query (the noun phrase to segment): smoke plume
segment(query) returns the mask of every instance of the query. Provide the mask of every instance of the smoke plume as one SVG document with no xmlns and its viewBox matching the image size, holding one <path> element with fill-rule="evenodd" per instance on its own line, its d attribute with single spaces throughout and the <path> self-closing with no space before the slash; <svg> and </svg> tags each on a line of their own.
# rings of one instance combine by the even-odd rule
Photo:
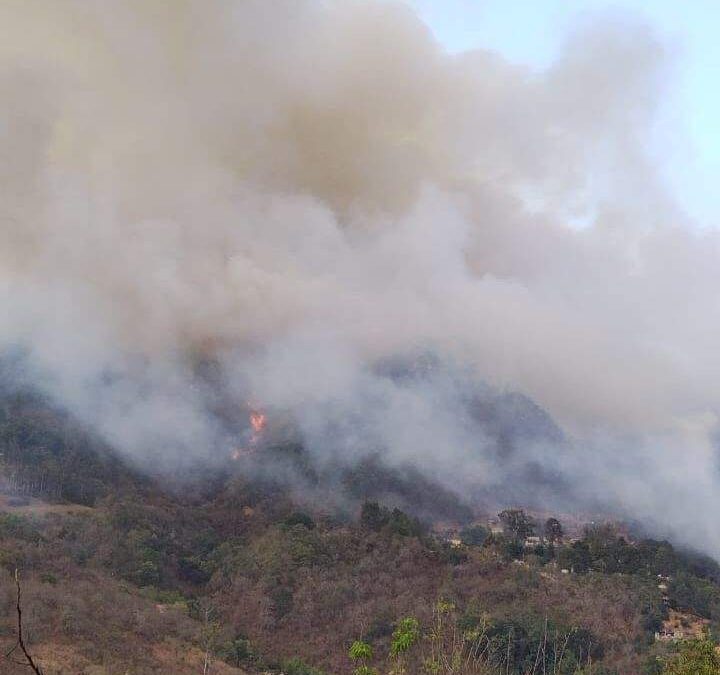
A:
<svg viewBox="0 0 720 675">
<path fill-rule="evenodd" d="M 0 4 L 0 282 L 2 346 L 25 349 L 32 381 L 93 427 L 125 455 L 146 466 L 226 460 L 234 438 L 214 411 L 221 399 L 255 404 L 293 416 L 308 448 L 328 467 L 379 452 L 389 466 L 410 465 L 465 495 L 509 482 L 530 495 L 538 486 L 498 453 L 496 440 L 468 402 L 474 386 L 499 399 L 519 391 L 549 413 L 563 431 L 516 441 L 524 460 L 562 477 L 575 498 L 604 504 L 663 527 L 679 538 L 720 555 L 713 515 L 720 505 L 715 437 L 719 404 L 720 234 L 696 228 L 673 202 L 649 146 L 649 136 L 669 70 L 668 50 L 648 28 L 616 15 L 576 29 L 556 62 L 542 73 L 519 67 L 486 50 L 448 55 L 410 8 L 398 2 L 294 0 L 129 0 L 125 2 L 6 0 Z M 413 363 L 424 354 L 443 365 L 417 377 L 389 377 L 382 363 Z M 213 379 L 197 375 L 209 363 Z"/>
</svg>

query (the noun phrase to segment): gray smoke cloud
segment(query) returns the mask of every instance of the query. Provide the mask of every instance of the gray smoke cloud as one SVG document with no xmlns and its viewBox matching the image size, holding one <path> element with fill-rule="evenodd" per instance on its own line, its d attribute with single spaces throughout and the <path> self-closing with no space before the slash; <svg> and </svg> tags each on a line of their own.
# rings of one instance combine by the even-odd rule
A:
<svg viewBox="0 0 720 675">
<path fill-rule="evenodd" d="M 390 465 L 410 463 L 462 493 L 511 479 L 513 471 L 493 460 L 480 426 L 465 418 L 458 378 L 435 376 L 406 387 L 376 373 L 382 359 L 428 352 L 484 386 L 525 393 L 552 415 L 571 442 L 527 444 L 525 455 L 572 480 L 575 492 L 671 530 L 675 536 L 720 554 L 711 516 L 719 507 L 715 435 L 720 397 L 720 355 L 713 341 L 720 328 L 720 234 L 695 228 L 672 200 L 647 143 L 671 65 L 668 50 L 648 28 L 616 15 L 576 29 L 556 63 L 541 73 L 516 66 L 487 51 L 448 55 L 408 6 L 395 2 L 288 0 L 85 2 L 81 0 L 6 0 L 0 4 L 0 300 L 0 342 L 26 348 L 38 383 L 135 461 L 149 465 L 225 459 L 228 439 L 209 410 L 215 392 L 196 376 L 193 364 L 209 359 L 218 364 L 229 395 L 292 413 L 317 457 L 331 463 L 379 447 Z"/>
</svg>

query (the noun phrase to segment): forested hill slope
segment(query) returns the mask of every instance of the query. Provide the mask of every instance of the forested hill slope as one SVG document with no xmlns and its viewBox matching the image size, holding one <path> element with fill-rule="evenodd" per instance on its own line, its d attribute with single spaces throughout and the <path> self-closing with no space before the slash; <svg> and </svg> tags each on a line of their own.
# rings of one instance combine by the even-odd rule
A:
<svg viewBox="0 0 720 675">
<path fill-rule="evenodd" d="M 47 673 L 237 673 L 336 674 L 405 668 L 405 672 L 524 673 L 623 673 L 661 672 L 679 644 L 672 636 L 655 641 L 673 618 L 689 633 L 697 627 L 714 630 L 720 618 L 720 569 L 705 557 L 679 551 L 667 542 L 628 539 L 610 526 L 593 526 L 575 541 L 558 531 L 518 510 L 497 519 L 505 531 L 490 534 L 485 518 L 456 504 L 455 525 L 444 523 L 452 532 L 434 532 L 430 521 L 417 518 L 412 505 L 427 516 L 435 506 L 432 483 L 416 483 L 411 475 L 384 472 L 381 464 L 366 464 L 344 480 L 357 499 L 341 508 L 331 508 L 321 500 L 299 501 L 284 484 L 259 473 L 250 479 L 236 464 L 182 484 L 168 478 L 149 478 L 124 463 L 87 430 L 34 394 L 5 392 L 0 417 L 4 484 L 0 496 L 0 633 L 4 654 L 16 643 L 17 626 L 14 574 L 18 569 L 23 595 L 23 626 L 27 647 Z M 0 673 L 26 672 L 16 652 L 0 663 Z M 407 511 L 384 500 L 403 493 Z M 287 457 L 288 447 L 268 447 L 267 452 Z M 465 663 L 464 670 L 447 670 L 452 661 Z M 366 494 L 373 484 L 377 498 Z"/>
<path fill-rule="evenodd" d="M 520 510 L 506 511 L 494 521 L 504 529 L 490 534 L 486 517 L 415 471 L 385 467 L 380 456 L 370 457 L 339 475 L 319 472 L 301 446 L 268 439 L 250 465 L 241 461 L 181 481 L 176 477 L 150 477 L 125 463 L 93 433 L 39 394 L 13 385 L 0 396 L 0 439 L 3 482 L 0 491 L 0 564 L 3 646 L 7 652 L 17 640 L 15 569 L 21 581 L 25 640 L 46 673 L 181 673 L 284 672 L 288 674 L 384 672 L 404 666 L 406 672 L 451 672 L 444 663 L 463 661 L 466 673 L 508 673 L 553 672 L 623 673 L 660 672 L 679 644 L 670 633 L 674 621 L 689 636 L 697 629 L 715 629 L 720 617 L 720 568 L 702 555 L 679 552 L 668 542 L 632 539 L 612 526 L 591 526 L 578 538 L 563 532 L 562 516 L 553 527 Z M 498 452 L 512 453 L 511 418 L 501 419 L 486 397 L 474 409 L 507 445 Z M 293 480 L 292 487 L 270 470 L 288 462 L 307 476 L 308 500 Z M 339 484 L 348 498 L 335 503 L 322 497 L 324 480 L 333 488 Z M 17 651 L 0 663 L 0 672 L 21 672 Z M 435 514 L 442 514 L 443 531 L 433 530 Z M 515 402 L 521 411 L 529 411 L 526 401 Z"/>
</svg>

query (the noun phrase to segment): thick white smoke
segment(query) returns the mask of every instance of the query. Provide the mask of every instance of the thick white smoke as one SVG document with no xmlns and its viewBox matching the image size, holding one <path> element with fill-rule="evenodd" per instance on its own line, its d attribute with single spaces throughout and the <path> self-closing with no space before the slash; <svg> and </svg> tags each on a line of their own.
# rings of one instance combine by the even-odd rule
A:
<svg viewBox="0 0 720 675">
<path fill-rule="evenodd" d="M 411 462 L 466 490 L 493 478 L 498 469 L 477 451 L 483 440 L 456 415 L 456 390 L 447 383 L 404 389 L 372 374 L 378 359 L 431 352 L 495 386 L 524 392 L 549 411 L 575 440 L 572 450 L 535 447 L 539 460 L 571 477 L 581 490 L 648 520 L 670 501 L 665 526 L 719 554 L 711 517 L 718 504 L 714 436 L 720 402 L 720 355 L 713 342 L 720 328 L 720 235 L 691 226 L 667 194 L 646 144 L 666 73 L 665 50 L 650 31 L 615 16 L 578 30 L 557 62 L 544 73 L 529 72 L 484 51 L 448 56 L 407 6 L 392 2 L 296 0 L 161 1 L 6 0 L 0 4 L 0 284 L 2 344 L 27 347 L 42 386 L 121 449 L 147 463 L 211 457 L 222 443 L 207 404 L 212 394 L 193 376 L 189 363 L 208 358 L 222 364 L 228 387 L 251 392 L 262 404 L 295 412 L 309 438 L 327 437 L 325 414 L 366 415 L 391 463 Z M 355 453 L 368 438 L 353 439 L 351 426 L 321 453 Z"/>
</svg>

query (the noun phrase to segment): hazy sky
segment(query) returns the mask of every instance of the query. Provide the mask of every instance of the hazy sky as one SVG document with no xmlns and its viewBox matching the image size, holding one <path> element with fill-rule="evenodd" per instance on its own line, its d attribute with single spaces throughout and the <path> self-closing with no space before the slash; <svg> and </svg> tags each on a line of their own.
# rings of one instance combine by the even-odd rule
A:
<svg viewBox="0 0 720 675">
<path fill-rule="evenodd" d="M 407 0 L 415 6 L 440 40 L 453 52 L 480 47 L 499 51 L 510 60 L 537 68 L 546 67 L 556 56 L 566 36 L 576 22 L 593 22 L 600 15 L 617 14 L 619 20 L 641 21 L 650 25 L 670 47 L 674 60 L 666 100 L 656 133 L 657 151 L 669 182 L 685 209 L 702 225 L 717 227 L 720 222 L 720 199 L 716 187 L 720 172 L 720 135 L 717 128 L 720 115 L 720 89 L 717 84 L 720 73 L 720 42 L 718 38 L 720 4 L 713 0 L 620 0 L 613 2 L 606 0 Z"/>
</svg>

